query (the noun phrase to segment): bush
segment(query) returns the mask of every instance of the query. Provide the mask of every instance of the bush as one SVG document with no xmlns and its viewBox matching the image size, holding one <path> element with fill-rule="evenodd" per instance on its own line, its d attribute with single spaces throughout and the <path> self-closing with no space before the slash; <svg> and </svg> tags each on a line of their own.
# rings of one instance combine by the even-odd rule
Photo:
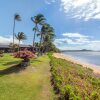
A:
<svg viewBox="0 0 100 100">
<path fill-rule="evenodd" d="M 3 54 L 5 52 L 2 50 L 0 50 L 0 54 Z"/>
<path fill-rule="evenodd" d="M 63 100 L 100 100 L 100 78 L 98 78 L 93 74 L 92 70 L 89 69 L 81 66 L 82 65 L 74 64 L 72 62 L 57 58 L 53 57 L 51 52 L 50 54 L 49 52 L 48 56 L 50 57 L 51 61 L 50 61 L 52 77 L 52 81 L 54 88 L 54 89 L 56 92 L 58 96 L 58 99 Z"/>
<path fill-rule="evenodd" d="M 93 91 L 91 95 L 91 99 L 94 100 L 99 100 L 100 98 L 99 99 L 99 94 L 95 91 Z"/>
<path fill-rule="evenodd" d="M 16 52 L 12 55 L 16 58 L 19 58 L 23 59 L 22 65 L 25 66 L 29 65 L 30 59 L 31 58 L 36 57 L 34 56 L 36 55 L 31 52 L 27 50 L 22 51 Z"/>
<path fill-rule="evenodd" d="M 0 50 L 0 57 L 4 57 L 3 56 L 4 51 L 2 50 Z"/>
</svg>

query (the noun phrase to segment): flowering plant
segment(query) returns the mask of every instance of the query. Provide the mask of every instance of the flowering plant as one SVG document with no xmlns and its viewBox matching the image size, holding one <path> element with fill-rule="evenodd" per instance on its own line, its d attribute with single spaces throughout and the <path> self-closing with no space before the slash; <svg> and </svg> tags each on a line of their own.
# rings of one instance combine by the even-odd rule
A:
<svg viewBox="0 0 100 100">
<path fill-rule="evenodd" d="M 25 50 L 23 51 L 19 51 L 13 54 L 15 58 L 20 58 L 24 60 L 25 61 L 29 61 L 31 57 L 32 58 L 35 57 L 35 53 L 34 55 L 31 51 Z"/>
</svg>

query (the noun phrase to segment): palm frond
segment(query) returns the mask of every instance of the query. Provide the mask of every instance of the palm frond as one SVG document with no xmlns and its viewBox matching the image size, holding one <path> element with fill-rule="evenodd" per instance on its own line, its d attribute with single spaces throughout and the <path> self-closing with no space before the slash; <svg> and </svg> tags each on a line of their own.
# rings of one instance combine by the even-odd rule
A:
<svg viewBox="0 0 100 100">
<path fill-rule="evenodd" d="M 22 32 L 18 32 L 18 33 L 19 34 L 15 35 L 16 39 L 21 40 L 25 40 L 26 39 L 26 35 Z"/>
<path fill-rule="evenodd" d="M 21 21 L 21 18 L 19 14 L 15 14 L 14 17 L 15 20 L 20 21 Z"/>
</svg>

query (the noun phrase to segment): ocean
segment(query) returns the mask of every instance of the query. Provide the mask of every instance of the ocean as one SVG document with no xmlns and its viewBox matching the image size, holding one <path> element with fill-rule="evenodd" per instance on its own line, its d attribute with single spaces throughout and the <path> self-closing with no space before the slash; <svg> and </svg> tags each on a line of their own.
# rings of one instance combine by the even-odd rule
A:
<svg viewBox="0 0 100 100">
<path fill-rule="evenodd" d="M 100 66 L 100 52 L 88 51 L 75 51 L 71 52 L 69 51 L 67 52 L 62 52 L 63 54 L 68 55 L 74 58 L 79 61 L 83 62 L 84 63 L 94 64 L 95 65 Z"/>
</svg>

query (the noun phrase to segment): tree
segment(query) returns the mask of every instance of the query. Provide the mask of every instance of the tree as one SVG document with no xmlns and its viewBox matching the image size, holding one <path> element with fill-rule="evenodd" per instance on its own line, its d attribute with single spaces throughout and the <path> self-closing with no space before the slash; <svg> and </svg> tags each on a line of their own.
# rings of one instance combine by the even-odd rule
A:
<svg viewBox="0 0 100 100">
<path fill-rule="evenodd" d="M 10 52 L 12 52 L 14 47 L 15 51 L 18 51 L 18 46 L 19 48 L 18 44 L 14 44 L 13 46 L 13 43 L 11 43 L 9 44 L 10 50 Z"/>
<path fill-rule="evenodd" d="M 22 64 L 21 62 L 22 67 L 26 67 L 30 64 L 30 60 L 31 58 L 35 58 L 36 57 L 35 54 L 34 55 L 31 51 L 25 50 L 17 52 L 16 52 L 12 55 L 16 58 L 20 58 L 23 59 Z"/>
<path fill-rule="evenodd" d="M 36 32 L 40 31 L 39 30 L 38 25 L 43 25 L 44 24 L 46 19 L 45 20 L 44 15 L 40 14 L 35 15 L 37 16 L 31 17 L 32 22 L 36 25 L 35 26 L 33 29 L 34 33 L 33 40 L 33 48 L 34 50 L 35 40 Z"/>
<path fill-rule="evenodd" d="M 54 35 L 54 30 L 53 27 L 51 27 L 51 25 L 46 23 L 41 27 L 41 30 L 40 33 L 37 35 L 40 36 L 40 50 L 39 50 L 39 53 L 41 53 L 41 55 L 45 48 L 46 50 L 47 46 L 50 48 L 51 46 L 49 44 L 51 44 L 53 42 L 53 39 L 55 35 Z M 41 48 L 43 49 L 41 50 Z M 48 45 L 49 45 L 49 46 Z"/>
<path fill-rule="evenodd" d="M 47 28 L 47 32 L 43 38 L 44 49 L 46 49 L 43 51 L 47 52 L 50 51 L 54 44 L 53 43 L 55 35 L 54 33 L 54 29 L 51 25 L 47 24 L 46 26 Z"/>
<path fill-rule="evenodd" d="M 18 51 L 20 51 L 20 41 L 27 39 L 26 38 L 25 34 L 23 32 L 19 32 L 16 36 L 15 34 L 16 39 L 18 39 L 19 43 L 18 42 L 19 48 L 18 46 Z"/>
<path fill-rule="evenodd" d="M 14 16 L 14 20 L 13 31 L 13 44 L 14 46 L 14 41 L 15 33 L 15 22 L 17 21 L 21 21 L 21 18 L 19 14 L 15 14 Z M 14 49 L 14 48 L 13 46 L 13 51 Z"/>
<path fill-rule="evenodd" d="M 37 27 L 36 29 L 37 26 L 36 24 L 36 27 L 33 28 L 34 33 L 33 40 L 33 49 L 34 51 L 35 42 L 35 38 L 37 30 Z"/>
</svg>

